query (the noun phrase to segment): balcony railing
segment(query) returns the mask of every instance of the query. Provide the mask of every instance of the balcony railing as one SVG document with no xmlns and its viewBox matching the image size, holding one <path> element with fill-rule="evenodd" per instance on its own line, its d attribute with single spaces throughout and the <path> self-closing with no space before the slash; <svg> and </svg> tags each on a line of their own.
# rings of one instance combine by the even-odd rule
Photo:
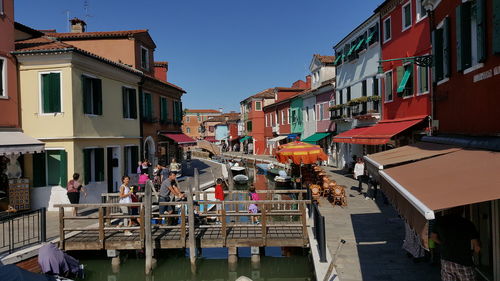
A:
<svg viewBox="0 0 500 281">
<path fill-rule="evenodd" d="M 366 102 L 362 102 L 358 104 L 350 106 L 351 115 L 352 117 L 361 116 L 369 114 L 373 114 L 380 113 L 380 101 L 368 101 Z"/>
</svg>

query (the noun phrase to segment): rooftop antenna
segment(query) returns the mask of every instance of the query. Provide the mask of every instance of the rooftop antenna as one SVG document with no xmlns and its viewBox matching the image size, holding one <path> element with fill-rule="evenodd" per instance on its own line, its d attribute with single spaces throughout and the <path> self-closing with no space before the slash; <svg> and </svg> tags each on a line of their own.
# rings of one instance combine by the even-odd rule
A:
<svg viewBox="0 0 500 281">
<path fill-rule="evenodd" d="M 89 19 L 91 17 L 93 16 L 89 14 L 89 0 L 84 0 L 84 20 L 87 24 L 88 27 Z"/>
<path fill-rule="evenodd" d="M 67 32 L 70 32 L 71 31 L 70 16 L 70 10 L 65 10 L 64 12 L 66 15 L 67 21 L 66 19 L 67 28 Z"/>
</svg>

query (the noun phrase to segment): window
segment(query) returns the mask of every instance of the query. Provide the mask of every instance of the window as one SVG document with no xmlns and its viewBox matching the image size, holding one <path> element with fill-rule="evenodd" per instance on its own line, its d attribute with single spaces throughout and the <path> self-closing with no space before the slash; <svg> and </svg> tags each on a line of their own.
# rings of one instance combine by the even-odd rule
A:
<svg viewBox="0 0 500 281">
<path fill-rule="evenodd" d="M 418 74 L 418 78 L 417 76 L 418 82 L 418 94 L 424 94 L 429 92 L 429 83 L 428 78 L 429 74 L 428 72 L 428 68 L 426 67 L 417 66 Z"/>
<path fill-rule="evenodd" d="M 285 112 L 283 109 L 281 112 L 281 124 L 284 125 L 285 123 Z"/>
<path fill-rule="evenodd" d="M 389 71 L 385 73 L 385 96 L 385 101 L 388 102 L 392 101 L 393 99 L 393 72 L 391 71 Z"/>
<path fill-rule="evenodd" d="M 324 109 L 325 104 L 323 103 L 321 103 L 318 108 L 318 121 L 320 121 L 324 119 L 324 115 L 325 107 Z"/>
<path fill-rule="evenodd" d="M 149 50 L 146 48 L 142 46 L 141 47 L 141 67 L 146 70 L 149 70 Z"/>
<path fill-rule="evenodd" d="M 363 80 L 362 83 L 362 95 L 363 97 L 367 96 L 367 80 Z"/>
<path fill-rule="evenodd" d="M 198 122 L 201 122 L 202 120 L 202 118 L 198 112 L 197 117 Z"/>
<path fill-rule="evenodd" d="M 54 186 L 66 186 L 67 180 L 67 154 L 65 150 L 55 149 L 48 149 L 42 153 L 37 153 L 33 154 L 33 187 Z"/>
<path fill-rule="evenodd" d="M 143 117 L 145 121 L 152 121 L 153 117 L 153 113 L 152 96 L 150 93 L 144 93 L 143 96 L 143 112 L 142 117 Z"/>
<path fill-rule="evenodd" d="M 423 5 L 423 0 L 416 0 L 416 18 L 418 22 L 427 16 L 427 11 Z"/>
<path fill-rule="evenodd" d="M 6 61 L 4 58 L 0 57 L 0 97 L 6 97 L 7 95 L 7 91 L 6 86 L 7 76 Z M 0 5 L 0 14 L 2 10 L 1 4 Z M 0 0 L 0 4 L 1 2 L 3 0 Z"/>
<path fill-rule="evenodd" d="M 485 0 L 475 0 L 463 3 L 459 6 L 456 7 L 456 37 L 457 59 L 457 71 L 463 71 L 484 61 L 486 57 L 486 33 Z"/>
<path fill-rule="evenodd" d="M 168 102 L 167 98 L 163 97 L 160 97 L 160 121 L 163 123 L 167 122 L 168 118 Z M 187 123 L 191 122 L 190 121 L 190 117 L 188 115 L 186 118 Z"/>
<path fill-rule="evenodd" d="M 41 109 L 42 113 L 60 113 L 62 108 L 61 107 L 61 74 L 58 72 L 53 72 L 49 73 L 41 73 Z"/>
<path fill-rule="evenodd" d="M 347 94 L 346 100 L 347 104 L 351 99 L 351 87 L 349 87 L 351 86 L 347 87 L 347 92 L 346 96 Z M 351 107 L 347 107 L 347 116 L 350 116 L 351 112 Z"/>
<path fill-rule="evenodd" d="M 186 118 L 186 122 L 189 123 L 190 123 L 190 118 L 188 115 Z"/>
<path fill-rule="evenodd" d="M 104 148 L 83 148 L 84 160 L 84 184 L 88 184 L 90 182 L 99 182 L 104 181 Z"/>
<path fill-rule="evenodd" d="M 309 121 L 309 109 L 307 106 L 304 111 L 305 115 L 304 113 L 304 121 L 307 122 Z"/>
<path fill-rule="evenodd" d="M 391 38 L 391 18 L 389 17 L 384 20 L 384 43 L 390 40 Z"/>
<path fill-rule="evenodd" d="M 368 32 L 368 36 L 366 40 L 367 45 L 369 46 L 377 42 L 379 42 L 379 25 L 378 23 L 373 26 L 369 28 Z"/>
<path fill-rule="evenodd" d="M 174 119 L 175 122 L 182 122 L 182 114 L 183 116 L 182 109 L 182 103 L 178 101 L 173 101 L 172 103 L 173 107 Z"/>
<path fill-rule="evenodd" d="M 257 111 L 261 111 L 262 109 L 261 105 L 261 101 L 256 101 L 255 104 L 255 110 Z"/>
<path fill-rule="evenodd" d="M 83 102 L 84 106 L 84 114 L 97 115 L 102 115 L 102 83 L 101 79 L 99 79 L 83 75 L 81 79 L 82 81 Z"/>
<path fill-rule="evenodd" d="M 127 175 L 136 174 L 137 172 L 137 164 L 139 160 L 139 151 L 138 146 L 125 146 L 124 149 L 124 160 L 125 166 L 124 164 L 125 170 L 125 174 Z"/>
<path fill-rule="evenodd" d="M 268 127 L 269 127 L 268 118 L 268 114 L 265 114 L 265 126 Z"/>
<path fill-rule="evenodd" d="M 188 126 L 186 129 L 187 134 L 190 134 L 191 132 L 191 130 Z"/>
<path fill-rule="evenodd" d="M 136 91 L 135 89 L 126 87 L 122 87 L 122 94 L 123 114 L 123 118 L 130 119 L 136 119 L 137 117 L 137 106 Z"/>
<path fill-rule="evenodd" d="M 374 96 L 378 96 L 379 94 L 379 80 L 375 77 L 373 77 L 372 91 L 372 95 Z"/>
<path fill-rule="evenodd" d="M 311 111 L 310 117 L 311 115 L 311 120 L 314 121 L 316 120 L 316 110 L 315 106 L 312 106 L 311 109 L 312 113 Z"/>
<path fill-rule="evenodd" d="M 0 0 L 0 15 L 4 15 L 5 14 L 4 9 L 4 5 L 3 0 Z"/>
<path fill-rule="evenodd" d="M 398 86 L 397 93 L 404 97 L 414 96 L 413 95 L 414 84 L 413 75 L 413 64 L 409 63 L 402 67 L 398 67 L 397 70 L 397 78 Z"/>
<path fill-rule="evenodd" d="M 291 122 L 291 110 L 289 107 L 288 112 L 288 124 L 292 123 Z"/>
<path fill-rule="evenodd" d="M 198 133 L 201 133 L 202 131 L 202 127 L 200 127 L 202 126 L 198 127 Z"/>
<path fill-rule="evenodd" d="M 442 22 L 438 24 L 436 29 L 432 31 L 432 49 L 434 57 L 433 70 L 433 78 L 434 82 L 438 82 L 450 76 L 451 70 L 451 66 L 450 62 L 451 58 L 450 45 L 450 21 L 448 16 Z"/>
<path fill-rule="evenodd" d="M 252 121 L 247 121 L 247 130 L 248 132 L 252 132 Z"/>
<path fill-rule="evenodd" d="M 279 123 L 278 117 L 278 113 L 277 112 L 273 113 L 275 114 L 275 119 L 274 117 L 275 124 L 273 125 L 278 125 Z"/>
<path fill-rule="evenodd" d="M 412 23 L 411 5 L 411 1 L 408 2 L 408 3 L 402 6 L 402 31 L 404 31 L 411 27 Z"/>
</svg>

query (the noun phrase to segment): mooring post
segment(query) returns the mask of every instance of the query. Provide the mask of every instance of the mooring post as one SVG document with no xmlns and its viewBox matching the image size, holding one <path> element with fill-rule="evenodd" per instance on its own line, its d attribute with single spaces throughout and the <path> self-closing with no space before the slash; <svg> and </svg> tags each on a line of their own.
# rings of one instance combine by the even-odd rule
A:
<svg viewBox="0 0 500 281">
<path fill-rule="evenodd" d="M 192 192 L 192 186 L 188 184 L 187 193 L 188 209 L 188 213 L 189 233 L 188 231 L 189 239 L 189 244 L 190 260 L 191 264 L 195 264 L 196 262 L 196 248 L 195 233 L 194 212 L 194 208 Z M 198 170 L 196 167 L 194 170 L 194 179 L 199 185 L 199 175 Z M 205 207 L 204 211 L 206 209 L 206 205 Z"/>
<path fill-rule="evenodd" d="M 232 167 L 228 164 L 226 164 L 226 168 L 228 172 L 228 182 L 229 184 L 228 188 L 229 190 L 233 190 L 234 188 L 234 183 L 233 176 L 231 168 Z"/>
<path fill-rule="evenodd" d="M 152 180 L 148 180 L 145 187 L 144 206 L 145 209 L 144 214 L 144 220 L 143 218 L 145 237 L 145 273 L 150 274 L 152 269 L 153 263 L 152 235 L 151 221 L 152 217 L 151 213 L 152 211 L 152 190 L 154 187 L 151 181 Z"/>
</svg>

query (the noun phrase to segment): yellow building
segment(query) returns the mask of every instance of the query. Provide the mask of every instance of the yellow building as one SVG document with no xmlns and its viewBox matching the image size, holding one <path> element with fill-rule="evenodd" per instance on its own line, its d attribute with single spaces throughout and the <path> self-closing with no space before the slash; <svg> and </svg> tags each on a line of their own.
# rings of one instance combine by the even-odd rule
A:
<svg viewBox="0 0 500 281">
<path fill-rule="evenodd" d="M 32 155 L 24 155 L 25 177 L 30 178 L 33 186 L 31 193 L 32 208 L 47 207 L 51 211 L 53 204 L 69 202 L 66 195 L 66 182 L 75 173 L 79 173 L 89 194 L 88 198 L 81 198 L 81 202 L 101 202 L 100 193 L 113 192 L 119 188 L 122 176 L 135 174 L 139 155 L 140 135 L 138 87 L 142 72 L 122 64 L 111 61 L 65 43 L 43 37 L 39 38 L 16 42 L 16 55 L 19 66 L 19 74 L 22 126 L 24 132 L 46 143 L 46 152 Z"/>
</svg>

